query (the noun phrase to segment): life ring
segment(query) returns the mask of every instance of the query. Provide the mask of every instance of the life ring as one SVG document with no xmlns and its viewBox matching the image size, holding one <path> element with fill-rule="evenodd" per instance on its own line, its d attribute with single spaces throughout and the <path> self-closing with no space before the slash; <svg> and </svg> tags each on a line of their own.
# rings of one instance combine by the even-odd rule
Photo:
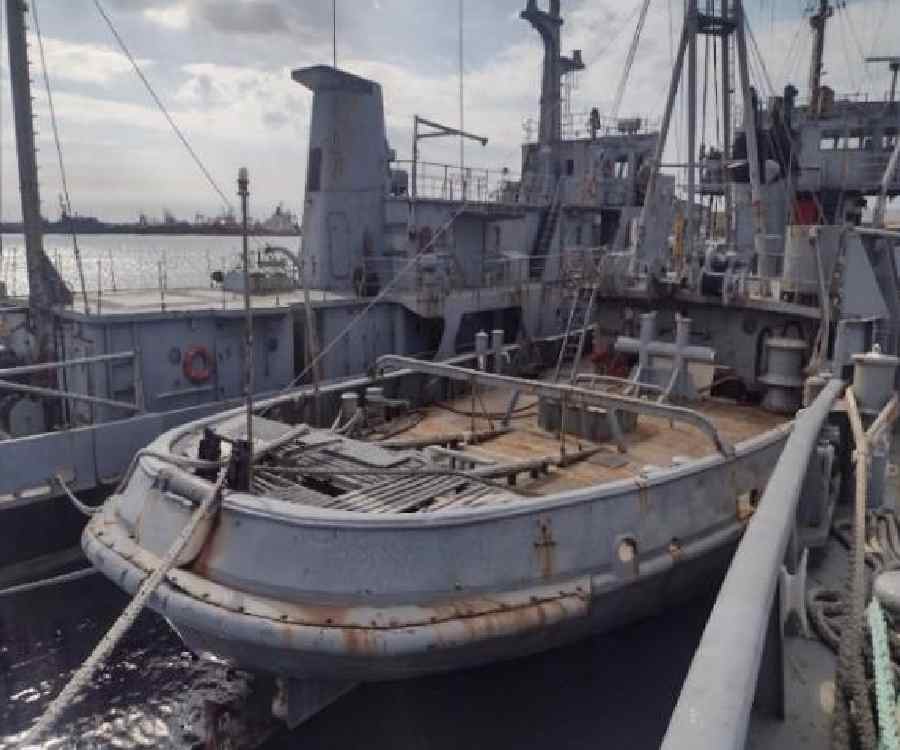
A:
<svg viewBox="0 0 900 750">
<path fill-rule="evenodd" d="M 198 345 L 188 349 L 184 355 L 182 363 L 184 376 L 191 382 L 197 384 L 201 384 L 206 382 L 210 379 L 214 365 L 214 361 L 208 349 L 202 345 Z"/>
</svg>

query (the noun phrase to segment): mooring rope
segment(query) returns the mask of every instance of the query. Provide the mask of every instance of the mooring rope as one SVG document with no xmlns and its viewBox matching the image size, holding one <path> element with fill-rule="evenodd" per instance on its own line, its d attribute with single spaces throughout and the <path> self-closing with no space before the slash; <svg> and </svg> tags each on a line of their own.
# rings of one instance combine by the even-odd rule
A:
<svg viewBox="0 0 900 750">
<path fill-rule="evenodd" d="M 69 500 L 77 510 L 87 517 L 91 517 L 100 511 L 102 507 L 92 507 L 81 502 L 74 494 L 60 474 L 56 474 L 55 478 Z"/>
<path fill-rule="evenodd" d="M 845 724 L 844 717 L 849 717 L 857 733 L 862 750 L 876 750 L 877 736 L 866 677 L 863 649 L 864 613 L 866 596 L 865 575 L 865 525 L 868 494 L 868 472 L 870 464 L 869 440 L 863 429 L 858 407 L 852 387 L 847 387 L 845 398 L 856 449 L 856 485 L 853 518 L 852 544 L 844 595 L 845 613 L 838 653 L 838 668 L 835 684 L 835 702 L 844 702 L 844 710 L 836 713 L 832 742 L 834 748 L 844 748 L 849 727 Z"/>
<path fill-rule="evenodd" d="M 83 579 L 100 572 L 95 568 L 84 568 L 79 570 L 45 579 L 15 586 L 0 590 L 0 598 L 26 593 L 37 590 Z"/>
<path fill-rule="evenodd" d="M 876 534 L 881 541 L 879 555 L 867 551 L 867 524 L 868 476 L 871 457 L 871 446 L 896 419 L 898 400 L 896 394 L 878 416 L 868 431 L 864 430 L 854 390 L 850 386 L 846 391 L 845 399 L 856 450 L 856 485 L 850 534 L 835 528 L 835 534 L 848 546 L 850 554 L 846 584 L 842 594 L 820 588 L 811 589 L 807 594 L 808 608 L 813 626 L 823 641 L 838 654 L 838 667 L 835 680 L 835 705 L 830 746 L 835 750 L 857 747 L 867 750 L 876 750 L 878 739 L 867 671 L 869 645 L 865 636 L 865 609 L 868 590 L 866 565 L 872 567 L 876 572 L 896 566 L 900 560 L 899 538 L 896 517 L 883 515 L 876 517 Z"/>
<path fill-rule="evenodd" d="M 23 739 L 20 745 L 24 746 L 37 743 L 72 704 L 88 683 L 97 669 L 108 657 L 121 639 L 133 624 L 151 596 L 167 575 L 184 549 L 192 538 L 201 521 L 217 512 L 228 472 L 226 467 L 221 470 L 215 485 L 207 497 L 194 512 L 189 521 L 178 535 L 159 565 L 143 582 L 132 600 L 93 651 Z"/>
</svg>

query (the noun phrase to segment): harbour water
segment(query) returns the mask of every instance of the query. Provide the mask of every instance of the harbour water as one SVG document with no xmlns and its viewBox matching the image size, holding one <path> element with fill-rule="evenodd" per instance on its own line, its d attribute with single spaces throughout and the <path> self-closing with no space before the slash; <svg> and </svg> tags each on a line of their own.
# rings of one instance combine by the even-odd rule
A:
<svg viewBox="0 0 900 750">
<path fill-rule="evenodd" d="M 564 649 L 513 662 L 413 681 L 361 686 L 290 734 L 266 718 L 261 702 L 256 722 L 229 721 L 226 746 L 241 748 L 261 745 L 266 750 L 345 748 L 550 748 L 658 748 L 711 605 L 704 600 L 643 623 Z M 204 720 L 204 698 L 225 702 L 247 691 L 247 677 L 218 664 L 200 667 L 161 618 L 146 611 L 43 748 L 198 748 L 194 724 Z M 27 729 L 90 652 L 127 603 L 125 596 L 103 577 L 94 576 L 76 583 L 0 599 L 0 750 L 14 747 L 15 736 Z"/>
<path fill-rule="evenodd" d="M 209 286 L 211 272 L 227 270 L 237 265 L 240 257 L 242 239 L 238 236 L 120 235 L 84 235 L 77 238 L 85 279 L 85 286 L 90 292 L 129 289 L 157 289 L 162 271 L 162 283 L 169 289 Z M 5 283 L 10 296 L 25 296 L 28 290 L 23 235 L 3 234 L 0 261 L 0 283 Z M 80 292 L 80 284 L 71 235 L 45 235 L 44 245 L 48 255 L 73 291 Z M 251 237 L 250 243 L 251 252 L 262 251 L 268 243 L 297 251 L 300 237 Z"/>
</svg>

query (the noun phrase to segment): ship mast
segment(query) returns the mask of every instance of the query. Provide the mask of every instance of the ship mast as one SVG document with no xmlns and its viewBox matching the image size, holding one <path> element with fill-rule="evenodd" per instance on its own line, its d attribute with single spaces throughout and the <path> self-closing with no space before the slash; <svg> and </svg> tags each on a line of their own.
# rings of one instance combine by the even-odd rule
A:
<svg viewBox="0 0 900 750">
<path fill-rule="evenodd" d="M 562 87 L 561 80 L 563 75 L 585 69 L 580 50 L 574 50 L 572 58 L 561 55 L 561 28 L 563 24 L 560 0 L 550 0 L 548 12 L 538 8 L 536 0 L 528 0 L 526 8 L 519 14 L 522 19 L 528 21 L 541 36 L 544 46 L 544 54 L 540 106 L 539 133 L 539 154 L 546 163 L 541 171 L 551 174 L 554 178 L 559 176 L 558 154 L 560 141 L 562 137 L 562 120 L 561 113 Z"/>
<path fill-rule="evenodd" d="M 29 305 L 32 315 L 32 324 L 38 336 L 38 359 L 48 359 L 52 342 L 53 321 L 49 311 L 57 304 L 66 304 L 71 301 L 71 296 L 60 281 L 43 249 L 43 234 L 33 125 L 34 121 L 27 49 L 25 15 L 28 7 L 23 0 L 6 0 L 8 45 L 22 213 L 29 287 Z"/>
<path fill-rule="evenodd" d="M 822 76 L 826 26 L 828 21 L 833 15 L 834 11 L 828 0 L 819 0 L 818 10 L 810 19 L 810 24 L 813 30 L 813 47 L 809 81 L 809 100 L 813 110 L 818 110 L 818 99 Z"/>
</svg>

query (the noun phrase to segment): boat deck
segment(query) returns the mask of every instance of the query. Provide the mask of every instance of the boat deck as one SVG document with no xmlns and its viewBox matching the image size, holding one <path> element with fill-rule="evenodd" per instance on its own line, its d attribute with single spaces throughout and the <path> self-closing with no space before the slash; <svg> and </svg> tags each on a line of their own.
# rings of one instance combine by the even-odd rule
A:
<svg viewBox="0 0 900 750">
<path fill-rule="evenodd" d="M 365 513 L 431 513 L 454 509 L 505 504 L 635 477 L 651 467 L 664 467 L 713 454 L 717 450 L 709 436 L 693 426 L 641 414 L 634 430 L 625 434 L 626 452 L 621 452 L 617 444 L 589 442 L 567 433 L 563 438 L 538 426 L 536 398 L 521 402 L 507 428 L 497 416 L 504 413 L 512 393 L 504 388 L 483 392 L 477 402 L 478 416 L 473 417 L 471 395 L 434 405 L 389 422 L 382 432 L 371 435 L 365 440 L 353 439 L 331 431 L 299 428 L 255 417 L 256 450 L 276 444 L 254 470 L 253 493 L 319 508 Z M 755 407 L 708 399 L 695 409 L 713 421 L 722 436 L 731 443 L 739 443 L 785 423 L 785 418 Z M 237 439 L 246 428 L 242 415 L 218 426 L 216 433 Z M 195 455 L 193 446 L 185 446 L 185 455 Z"/>
<path fill-rule="evenodd" d="M 697 459 L 717 451 L 706 434 L 691 426 L 650 416 L 640 416 L 635 431 L 624 434 L 628 453 L 621 453 L 613 442 L 595 443 L 569 435 L 565 436 L 565 449 L 568 454 L 597 450 L 596 454 L 565 467 L 559 467 L 526 485 L 528 493 L 544 495 L 638 476 L 648 466 L 667 467 L 680 458 Z M 558 435 L 539 428 L 537 417 L 537 398 L 520 402 L 519 411 L 513 418 L 511 431 L 478 446 L 464 446 L 465 453 L 498 463 L 535 460 L 551 456 L 558 459 L 562 442 Z M 695 410 L 712 419 L 721 435 L 733 444 L 754 437 L 788 421 L 784 416 L 770 413 L 756 407 L 715 400 L 707 400 L 694 405 Z M 461 412 L 472 412 L 471 396 L 465 396 L 446 405 L 429 407 L 422 421 L 404 434 L 404 438 L 427 437 L 449 432 L 490 430 L 499 425 L 499 420 L 488 420 L 482 416 L 473 420 Z M 483 393 L 476 410 L 490 414 L 504 413 L 512 393 L 504 388 Z"/>
<path fill-rule="evenodd" d="M 217 289 L 200 287 L 178 289 L 167 289 L 163 300 L 158 289 L 124 290 L 113 292 L 103 290 L 100 314 L 110 315 L 185 312 L 196 312 L 206 310 L 238 312 L 243 311 L 243 295 Z M 304 304 L 304 294 L 302 290 L 292 290 L 274 294 L 253 294 L 251 298 L 254 310 L 259 311 L 284 309 L 291 306 Z M 323 303 L 354 299 L 351 295 L 319 290 L 310 290 L 311 303 Z M 76 295 L 70 310 L 75 313 L 84 313 L 84 301 L 80 295 Z M 97 305 L 96 295 L 88 294 L 92 312 L 96 313 Z"/>
</svg>

